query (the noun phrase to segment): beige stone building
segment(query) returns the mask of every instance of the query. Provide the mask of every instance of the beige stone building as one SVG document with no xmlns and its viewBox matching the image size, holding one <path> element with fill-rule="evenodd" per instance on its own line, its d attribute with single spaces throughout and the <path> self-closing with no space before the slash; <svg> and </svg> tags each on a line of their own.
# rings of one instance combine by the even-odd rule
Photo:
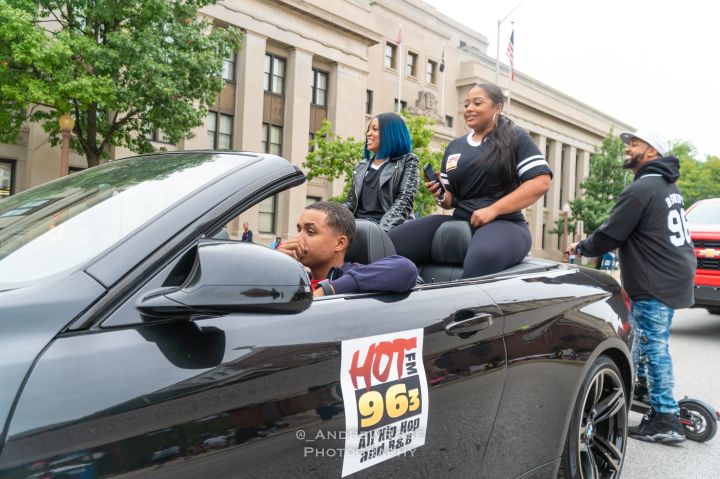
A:
<svg viewBox="0 0 720 479">
<path fill-rule="evenodd" d="M 211 148 L 273 152 L 300 166 L 308 152 L 308 140 L 324 118 L 329 118 L 338 134 L 362 139 L 367 124 L 374 114 L 394 110 L 397 102 L 409 110 L 436 118 L 434 147 L 466 133 L 461 108 L 468 89 L 477 82 L 495 80 L 495 60 L 488 56 L 488 38 L 453 20 L 421 1 L 393 0 L 225 0 L 202 11 L 221 25 L 234 25 L 247 32 L 243 48 L 225 63 L 226 85 L 203 127 L 196 130 L 194 138 L 175 145 L 164 144 L 161 131 L 154 136 L 158 147 L 183 150 Z M 532 255 L 558 258 L 561 239 L 548 233 L 561 213 L 562 205 L 580 194 L 579 183 L 588 175 L 590 155 L 610 131 L 630 129 L 628 125 L 516 71 L 509 114 L 517 124 L 527 129 L 545 154 L 556 176 L 547 196 L 525 211 L 533 236 Z M 26 125 L 17 144 L 0 144 L 0 197 L 49 181 L 59 175 L 60 149 L 51 147 L 43 130 L 36 125 Z M 328 182 L 317 178 L 300 187 L 268 199 L 233 222 L 230 233 L 237 236 L 242 221 L 248 221 L 257 241 L 269 243 L 275 235 L 286 237 L 294 232 L 296 219 L 306 203 L 339 194 L 343 181 Z M 86 167 L 83 156 L 70 155 L 71 170 Z M 113 159 L 133 154 L 119 147 L 109 153 Z M 507 89 L 507 68 L 502 66 L 500 86 Z M 397 38 L 402 25 L 401 43 Z"/>
</svg>

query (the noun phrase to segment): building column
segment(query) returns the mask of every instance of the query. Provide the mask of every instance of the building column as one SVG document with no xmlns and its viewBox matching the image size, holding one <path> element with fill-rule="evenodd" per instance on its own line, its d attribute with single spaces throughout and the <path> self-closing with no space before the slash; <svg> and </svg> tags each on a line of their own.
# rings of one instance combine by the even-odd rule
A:
<svg viewBox="0 0 720 479">
<path fill-rule="evenodd" d="M 233 150 L 243 151 L 262 152 L 262 117 L 264 93 L 263 79 L 264 65 L 267 37 L 248 30 L 245 35 L 243 46 L 239 52 L 237 60 L 239 64 L 236 71 L 235 114 L 233 125 Z M 247 221 L 251 230 L 258 236 L 258 217 L 259 207 L 255 205 L 244 212 L 228 225 L 230 236 L 238 239 L 242 233 L 242 223 Z M 207 134 L 205 130 L 203 137 Z"/>
<path fill-rule="evenodd" d="M 577 150 L 575 146 L 564 145 L 565 155 L 564 155 L 562 171 L 562 191 L 561 206 L 571 201 L 575 198 L 576 176 L 577 163 L 576 158 L 577 154 Z"/>
<path fill-rule="evenodd" d="M 247 31 L 245 37 L 243 46 L 239 53 L 238 58 L 239 65 L 237 78 L 235 99 L 234 146 L 236 150 L 262 152 L 262 119 L 264 92 L 263 80 L 264 64 L 267 38 L 251 31 Z"/>
<path fill-rule="evenodd" d="M 590 160 L 590 152 L 582 149 L 579 153 L 577 173 L 576 186 L 576 196 L 580 197 L 584 196 L 585 192 L 579 185 L 589 176 Z"/>
<path fill-rule="evenodd" d="M 283 134 L 283 157 L 300 168 L 307 157 L 310 128 L 310 116 L 312 68 L 312 61 L 313 55 L 309 52 L 296 48 L 291 51 L 287 63 L 286 80 L 284 129 Z M 276 220 L 276 234 L 286 237 L 296 231 L 297 221 L 305 206 L 306 200 L 306 185 L 301 185 L 285 191 L 278 195 L 277 211 L 279 216 Z"/>
<path fill-rule="evenodd" d="M 530 212 L 529 217 L 529 226 L 532 238 L 531 256 L 542 256 L 543 231 L 544 211 L 544 197 L 540 197 L 533 205 L 528 208 Z M 537 138 L 537 145 L 540 151 L 544 153 L 546 149 L 547 138 L 540 134 Z"/>
<path fill-rule="evenodd" d="M 550 140 L 549 158 L 547 158 L 550 167 L 554 174 L 554 178 L 547 194 L 548 195 L 547 206 L 548 212 L 547 217 L 545 239 L 546 251 L 556 255 L 560 253 L 557 244 L 557 236 L 548 232 L 553 229 L 556 221 L 559 217 L 560 207 L 560 193 L 561 179 L 557 176 L 561 171 L 562 143 L 556 140 Z"/>
<path fill-rule="evenodd" d="M 351 136 L 363 141 L 365 133 L 365 98 L 367 74 L 346 65 L 336 63 L 332 66 L 330 74 L 330 88 L 328 94 L 329 109 L 328 118 L 332 124 L 334 132 L 343 137 Z M 342 178 L 332 182 L 332 189 L 331 196 L 339 196 L 343 190 L 346 179 Z"/>
</svg>

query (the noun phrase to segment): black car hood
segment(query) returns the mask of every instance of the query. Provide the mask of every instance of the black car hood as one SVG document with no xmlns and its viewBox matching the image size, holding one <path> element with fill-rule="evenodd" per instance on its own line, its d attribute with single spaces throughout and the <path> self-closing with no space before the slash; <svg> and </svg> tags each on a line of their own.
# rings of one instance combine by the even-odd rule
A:
<svg viewBox="0 0 720 479">
<path fill-rule="evenodd" d="M 0 451 L 4 442 L 12 406 L 24 380 L 34 361 L 52 339 L 74 318 L 102 295 L 106 291 L 102 286 L 86 273 L 79 271 L 69 276 L 24 287 L 0 292 Z"/>
</svg>

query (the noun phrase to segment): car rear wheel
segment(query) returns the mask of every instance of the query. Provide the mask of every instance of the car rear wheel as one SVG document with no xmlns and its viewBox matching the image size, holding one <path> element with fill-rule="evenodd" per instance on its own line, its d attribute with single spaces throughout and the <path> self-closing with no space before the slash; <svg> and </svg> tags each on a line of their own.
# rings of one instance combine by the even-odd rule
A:
<svg viewBox="0 0 720 479">
<path fill-rule="evenodd" d="M 584 380 L 574 407 L 560 466 L 559 478 L 610 479 L 620 477 L 627 443 L 627 424 L 628 410 L 627 395 L 622 377 L 615 363 L 607 356 L 600 356 L 593 364 Z"/>
</svg>

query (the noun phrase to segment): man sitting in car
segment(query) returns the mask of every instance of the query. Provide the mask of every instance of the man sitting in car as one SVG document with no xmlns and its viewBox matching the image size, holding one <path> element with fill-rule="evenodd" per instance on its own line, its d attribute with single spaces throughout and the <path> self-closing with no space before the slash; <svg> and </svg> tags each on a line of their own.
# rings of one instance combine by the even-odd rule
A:
<svg viewBox="0 0 720 479">
<path fill-rule="evenodd" d="M 416 285 L 418 274 L 416 266 L 405 257 L 392 255 L 367 265 L 345 262 L 345 254 L 355 235 L 355 220 L 351 212 L 342 205 L 329 202 L 316 202 L 306 207 L 298 220 L 298 236 L 282 242 L 276 250 L 291 256 L 303 264 L 310 272 L 315 297 L 336 294 L 375 292 L 407 292 Z"/>
</svg>

